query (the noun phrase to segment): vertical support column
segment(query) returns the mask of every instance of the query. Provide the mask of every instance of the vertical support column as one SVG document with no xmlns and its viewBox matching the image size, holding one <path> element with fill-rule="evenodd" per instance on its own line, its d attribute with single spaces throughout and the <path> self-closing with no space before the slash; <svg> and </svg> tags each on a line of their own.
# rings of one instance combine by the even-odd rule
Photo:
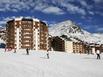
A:
<svg viewBox="0 0 103 77">
<path fill-rule="evenodd" d="M 49 42 L 49 35 L 50 34 L 46 33 L 46 39 L 47 43 L 46 41 L 47 45 L 47 51 L 50 47 Z"/>
<path fill-rule="evenodd" d="M 92 48 L 92 53 L 95 54 L 95 47 Z"/>
<path fill-rule="evenodd" d="M 36 45 L 35 46 L 37 51 L 38 49 L 38 29 L 35 29 L 35 39 L 36 37 L 35 41 Z"/>
<path fill-rule="evenodd" d="M 33 49 L 35 49 L 35 31 L 33 26 Z"/>
<path fill-rule="evenodd" d="M 17 49 L 19 49 L 19 28 L 17 28 L 16 30 L 17 34 L 16 32 L 16 37 Z"/>
<path fill-rule="evenodd" d="M 36 48 L 35 44 L 36 46 L 36 42 L 35 39 L 36 41 L 35 36 L 36 36 L 35 29 L 35 22 L 33 20 L 33 49 L 37 49 Z"/>
</svg>

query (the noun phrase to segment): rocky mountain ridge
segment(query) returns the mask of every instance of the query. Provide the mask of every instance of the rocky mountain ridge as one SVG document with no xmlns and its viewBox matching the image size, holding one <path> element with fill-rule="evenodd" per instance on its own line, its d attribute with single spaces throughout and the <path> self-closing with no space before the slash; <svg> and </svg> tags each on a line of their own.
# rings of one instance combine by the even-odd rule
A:
<svg viewBox="0 0 103 77">
<path fill-rule="evenodd" d="M 69 37 L 76 38 L 80 39 L 80 40 L 88 43 L 92 43 L 103 44 L 103 34 L 93 33 L 87 32 L 89 31 L 84 30 L 81 28 L 80 27 L 80 26 L 76 24 L 72 21 L 71 20 L 67 20 L 56 24 L 52 24 L 50 28 L 49 26 L 49 34 L 53 36 L 59 36 L 66 35 L 69 39 Z"/>
</svg>

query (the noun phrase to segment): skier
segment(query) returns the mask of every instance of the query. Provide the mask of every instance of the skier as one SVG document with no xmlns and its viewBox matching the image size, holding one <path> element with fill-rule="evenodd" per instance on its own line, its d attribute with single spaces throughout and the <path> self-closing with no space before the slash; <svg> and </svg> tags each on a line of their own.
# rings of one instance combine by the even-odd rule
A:
<svg viewBox="0 0 103 77">
<path fill-rule="evenodd" d="M 16 48 L 14 48 L 14 53 L 16 53 Z"/>
<path fill-rule="evenodd" d="M 47 51 L 47 59 L 49 59 L 49 48 Z"/>
<path fill-rule="evenodd" d="M 79 51 L 80 54 L 83 52 Z"/>
<path fill-rule="evenodd" d="M 5 49 L 5 53 L 7 49 L 7 48 L 6 46 Z"/>
<path fill-rule="evenodd" d="M 96 51 L 97 59 L 100 59 L 100 50 L 98 50 Z"/>
<path fill-rule="evenodd" d="M 26 54 L 29 55 L 29 49 L 27 47 L 26 52 Z"/>
</svg>

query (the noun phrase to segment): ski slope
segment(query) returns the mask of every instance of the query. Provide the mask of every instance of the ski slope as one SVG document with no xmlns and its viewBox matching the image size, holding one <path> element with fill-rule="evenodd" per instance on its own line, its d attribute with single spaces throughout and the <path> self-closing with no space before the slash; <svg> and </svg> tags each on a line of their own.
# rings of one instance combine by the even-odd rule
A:
<svg viewBox="0 0 103 77">
<path fill-rule="evenodd" d="M 60 52 L 53 52 L 55 51 L 50 52 L 50 59 L 46 59 L 46 52 L 42 51 L 36 51 L 32 50 L 30 51 L 30 55 L 26 55 L 26 54 L 25 50 L 18 50 L 17 53 L 9 52 L 4 52 L 4 49 L 0 49 L 0 77 L 103 77 L 103 54 L 101 54 L 101 60 L 98 60 L 96 59 L 96 55 L 79 54 L 68 53 Z"/>
</svg>

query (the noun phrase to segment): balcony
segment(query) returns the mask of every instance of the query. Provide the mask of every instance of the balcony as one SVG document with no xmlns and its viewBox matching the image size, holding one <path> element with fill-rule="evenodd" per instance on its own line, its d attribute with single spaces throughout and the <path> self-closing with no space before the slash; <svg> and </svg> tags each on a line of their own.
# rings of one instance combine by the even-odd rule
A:
<svg viewBox="0 0 103 77">
<path fill-rule="evenodd" d="M 21 40 L 32 40 L 34 38 L 29 37 L 31 38 L 21 38 Z"/>
</svg>

